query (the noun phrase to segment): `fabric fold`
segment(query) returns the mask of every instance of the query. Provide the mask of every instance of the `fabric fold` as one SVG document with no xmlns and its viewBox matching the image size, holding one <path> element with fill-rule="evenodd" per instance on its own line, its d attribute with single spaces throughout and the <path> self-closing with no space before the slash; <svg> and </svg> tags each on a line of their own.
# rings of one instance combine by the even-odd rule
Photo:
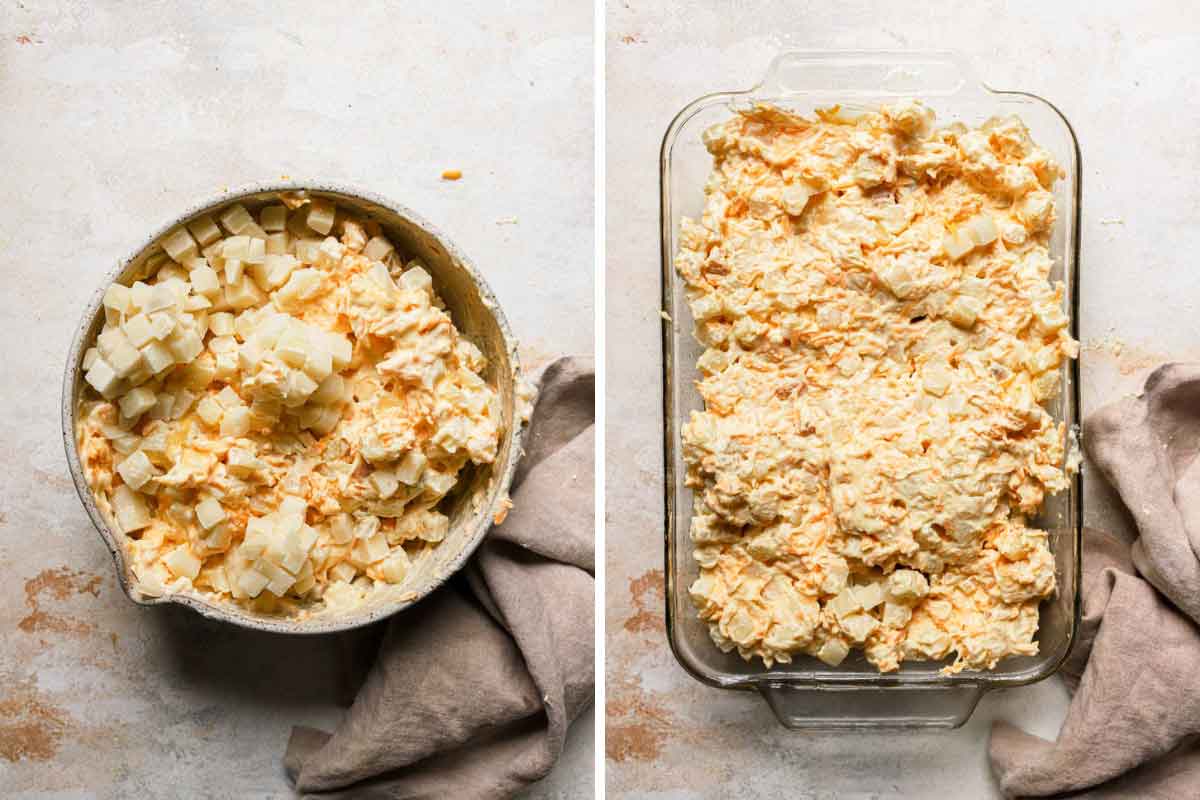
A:
<svg viewBox="0 0 1200 800">
<path fill-rule="evenodd" d="M 1090 457 L 1112 484 L 1134 518 L 1140 535 L 1131 547 L 1107 533 L 1089 529 L 1084 534 L 1082 590 L 1083 613 L 1075 646 L 1062 669 L 1064 680 L 1077 689 L 1056 742 L 1046 741 L 1000 721 L 994 725 L 988 753 L 1002 790 L 1007 797 L 1167 798 L 1200 797 L 1200 691 L 1194 687 L 1200 668 L 1200 496 L 1200 365 L 1173 363 L 1153 372 L 1139 397 L 1123 399 L 1094 413 L 1084 423 L 1084 443 Z"/>
</svg>

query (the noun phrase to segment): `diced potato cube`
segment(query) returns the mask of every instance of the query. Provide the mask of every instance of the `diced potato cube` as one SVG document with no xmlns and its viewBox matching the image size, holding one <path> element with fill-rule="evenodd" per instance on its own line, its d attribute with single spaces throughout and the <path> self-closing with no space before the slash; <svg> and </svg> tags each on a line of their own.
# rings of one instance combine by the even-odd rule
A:
<svg viewBox="0 0 1200 800">
<path fill-rule="evenodd" d="M 818 659 L 831 666 L 839 666 L 849 653 L 849 648 L 845 643 L 838 639 L 828 639 L 823 642 L 816 655 Z"/>
<path fill-rule="evenodd" d="M 117 471 L 126 485 L 135 490 L 141 490 L 150 479 L 156 476 L 158 472 L 150 461 L 145 452 L 139 449 L 123 460 L 117 466 Z"/>
<path fill-rule="evenodd" d="M 335 406 L 320 406 L 321 412 L 318 419 L 308 426 L 311 431 L 319 436 L 324 436 L 332 431 L 340 420 L 342 414 L 341 409 Z"/>
<path fill-rule="evenodd" d="M 312 298 L 319 292 L 323 281 L 324 275 L 320 270 L 312 268 L 304 268 L 292 272 L 284 285 L 275 292 L 276 300 L 284 307 L 294 303 Z"/>
<path fill-rule="evenodd" d="M 325 200 L 314 200 L 311 204 L 306 219 L 308 227 L 323 235 L 329 234 L 332 229 L 336 212 L 333 204 Z"/>
<path fill-rule="evenodd" d="M 147 365 L 155 375 L 174 365 L 175 361 L 175 357 L 170 350 L 165 347 L 161 342 L 151 342 L 142 349 L 142 356 Z"/>
<path fill-rule="evenodd" d="M 255 224 L 252 217 L 242 204 L 238 203 L 231 206 L 220 213 L 219 218 L 222 225 L 233 234 L 240 234 L 248 227 Z"/>
<path fill-rule="evenodd" d="M 285 405 L 290 408 L 294 408 L 303 404 L 317 388 L 317 384 L 307 374 L 300 370 L 289 370 L 286 390 Z"/>
<path fill-rule="evenodd" d="M 367 243 L 362 254 L 372 261 L 384 261 L 388 255 L 394 252 L 394 246 L 387 238 L 380 235 L 372 237 Z"/>
<path fill-rule="evenodd" d="M 329 575 L 332 581 L 348 583 L 354 580 L 358 573 L 354 566 L 348 562 L 340 562 L 329 570 Z"/>
<path fill-rule="evenodd" d="M 223 408 L 228 409 L 246 405 L 239 394 L 231 386 L 225 386 L 216 396 L 216 400 Z"/>
<path fill-rule="evenodd" d="M 974 249 L 975 244 L 968 231 L 961 227 L 952 233 L 948 233 L 943 239 L 943 249 L 952 260 L 958 260 Z"/>
<path fill-rule="evenodd" d="M 269 233 L 266 242 L 266 255 L 282 255 L 289 253 L 290 243 L 290 235 L 286 232 Z"/>
<path fill-rule="evenodd" d="M 861 606 L 858 598 L 850 587 L 847 587 L 832 599 L 827 602 L 826 606 L 839 620 L 859 611 Z"/>
<path fill-rule="evenodd" d="M 944 396 L 948 390 L 952 379 L 952 374 L 947 363 L 937 359 L 926 364 L 922 373 L 922 386 L 927 393 L 940 397 Z"/>
<path fill-rule="evenodd" d="M 155 392 L 148 388 L 138 387 L 125 394 L 120 400 L 119 404 L 122 415 L 130 420 L 135 419 L 155 406 L 157 399 Z"/>
<path fill-rule="evenodd" d="M 260 226 L 264 231 L 271 232 L 275 232 L 284 231 L 287 218 L 287 210 L 285 206 L 281 205 L 267 206 L 262 209 L 260 213 Z"/>
<path fill-rule="evenodd" d="M 205 215 L 188 223 L 187 228 L 201 247 L 205 247 L 220 238 L 221 232 L 213 219 L 210 215 Z"/>
<path fill-rule="evenodd" d="M 295 242 L 294 250 L 296 258 L 301 262 L 307 264 L 313 264 L 317 263 L 320 251 L 321 240 L 302 238 Z"/>
<path fill-rule="evenodd" d="M 130 375 L 142 364 L 142 354 L 126 338 L 110 353 L 106 354 L 106 359 L 119 377 L 125 377 Z"/>
<path fill-rule="evenodd" d="M 224 276 L 226 284 L 235 284 L 240 281 L 244 273 L 245 268 L 244 263 L 241 259 L 233 258 L 226 258 L 224 264 Z"/>
<path fill-rule="evenodd" d="M 206 530 L 227 519 L 226 512 L 219 502 L 215 498 L 207 497 L 195 506 L 195 512 L 197 520 L 202 527 Z"/>
<path fill-rule="evenodd" d="M 202 340 L 198 334 L 189 329 L 179 329 L 167 339 L 167 345 L 178 363 L 186 364 L 196 358 L 205 349 Z"/>
<path fill-rule="evenodd" d="M 108 309 L 124 314 L 129 312 L 133 304 L 131 290 L 127 287 L 123 285 L 114 283 L 107 288 L 103 297 L 103 306 Z"/>
<path fill-rule="evenodd" d="M 422 268 L 418 266 L 408 268 L 401 276 L 400 281 L 401 288 L 411 291 L 421 291 L 432 292 L 432 280 L 430 275 Z"/>
<path fill-rule="evenodd" d="M 196 399 L 196 394 L 185 388 L 181 388 L 175 392 L 170 414 L 170 419 L 174 420 L 182 418 L 191 408 Z"/>
<path fill-rule="evenodd" d="M 130 293 L 131 305 L 142 309 L 150 300 L 152 289 L 150 285 L 140 281 L 136 281 L 130 288 Z"/>
<path fill-rule="evenodd" d="M 216 426 L 220 421 L 224 413 L 224 411 L 220 404 L 211 396 L 206 396 L 197 404 L 196 411 L 201 420 L 210 426 Z"/>
<path fill-rule="evenodd" d="M 280 336 L 275 346 L 275 354 L 286 364 L 293 367 L 300 368 L 306 363 L 309 350 L 312 346 L 303 327 L 294 324 L 284 333 Z"/>
<path fill-rule="evenodd" d="M 234 323 L 234 315 L 228 312 L 217 312 L 210 315 L 209 320 L 209 330 L 216 336 L 233 336 L 235 332 Z"/>
<path fill-rule="evenodd" d="M 383 533 L 379 532 L 368 538 L 357 540 L 353 548 L 353 556 L 360 562 L 366 564 L 372 564 L 379 561 L 387 556 L 389 552 L 389 546 Z"/>
<path fill-rule="evenodd" d="M 400 548 L 396 548 L 377 565 L 376 571 L 383 580 L 392 584 L 398 584 L 402 582 L 407 574 L 411 564 L 410 560 L 404 550 Z"/>
<path fill-rule="evenodd" d="M 152 520 L 143 497 L 128 486 L 122 485 L 114 489 L 111 496 L 111 505 L 118 524 L 122 532 L 127 534 L 148 526 Z"/>
<path fill-rule="evenodd" d="M 250 452 L 242 448 L 234 447 L 228 451 L 226 459 L 228 471 L 238 477 L 245 478 L 253 477 L 265 471 L 267 467 L 266 463 L 256 457 Z"/>
<path fill-rule="evenodd" d="M 304 371 L 315 381 L 320 382 L 331 375 L 333 367 L 331 354 L 317 346 L 313 346 L 309 351 L 303 364 Z"/>
<path fill-rule="evenodd" d="M 334 332 L 326 332 L 324 346 L 330 352 L 335 370 L 342 370 L 349 366 L 353 356 L 353 344 L 344 336 Z"/>
<path fill-rule="evenodd" d="M 853 588 L 854 595 L 862 609 L 869 611 L 881 604 L 884 600 L 883 584 L 876 582 L 871 583 L 857 586 Z"/>
<path fill-rule="evenodd" d="M 887 581 L 887 593 L 889 597 L 897 602 L 908 604 L 914 603 L 924 597 L 928 591 L 929 587 L 928 581 L 924 575 L 916 570 L 898 569 L 891 573 Z"/>
<path fill-rule="evenodd" d="M 964 227 L 976 246 L 985 246 L 996 240 L 998 234 L 997 229 L 991 217 L 985 214 L 979 214 L 966 221 Z"/>
<path fill-rule="evenodd" d="M 788 183 L 781 192 L 781 198 L 784 209 L 790 216 L 798 216 L 803 212 L 814 192 L 807 185 L 800 183 Z"/>
<path fill-rule="evenodd" d="M 246 435 L 250 429 L 250 410 L 244 406 L 226 410 L 221 418 L 220 432 L 222 436 L 240 437 Z"/>
<path fill-rule="evenodd" d="M 187 545 L 180 545 L 172 550 L 163 558 L 163 562 L 174 576 L 185 577 L 191 580 L 195 579 L 199 573 L 202 562 L 200 558 L 194 555 Z"/>
<path fill-rule="evenodd" d="M 254 568 L 268 578 L 267 590 L 276 595 L 283 596 L 295 581 L 295 577 L 285 569 L 270 562 L 265 557 L 255 563 Z"/>
<path fill-rule="evenodd" d="M 976 298 L 960 295 L 954 299 L 947 310 L 946 315 L 954 324 L 965 329 L 973 327 L 979 315 L 982 311 L 982 303 Z"/>
<path fill-rule="evenodd" d="M 408 452 L 399 463 L 395 471 L 397 478 L 405 484 L 411 486 L 417 485 L 427 462 L 425 455 L 419 450 L 414 449 Z"/>
<path fill-rule="evenodd" d="M 167 234 L 162 241 L 162 247 L 172 260 L 180 263 L 184 258 L 196 255 L 198 248 L 196 242 L 185 228 L 180 227 L 175 229 Z"/>
<path fill-rule="evenodd" d="M 341 512 L 331 517 L 329 522 L 330 526 L 331 537 L 334 542 L 338 544 L 346 544 L 353 540 L 354 536 L 354 528 L 350 514 Z"/>
<path fill-rule="evenodd" d="M 385 500 L 391 497 L 398 489 L 400 483 L 395 474 L 388 470 L 380 470 L 378 469 L 370 474 L 369 479 L 379 498 Z"/>
<path fill-rule="evenodd" d="M 285 495 L 281 501 L 279 507 L 279 513 L 285 516 L 294 517 L 302 517 L 307 513 L 308 505 L 304 499 L 295 495 Z"/>
<path fill-rule="evenodd" d="M 212 307 L 214 303 L 202 294 L 196 294 L 190 295 L 184 300 L 183 310 L 187 312 L 194 312 L 203 311 Z"/>
<path fill-rule="evenodd" d="M 243 275 L 240 280 L 225 287 L 225 302 L 235 310 L 243 310 L 260 304 L 266 300 L 266 296 L 248 276 Z"/>
<path fill-rule="evenodd" d="M 247 250 L 244 260 L 247 264 L 260 264 L 264 261 L 266 250 L 266 240 L 261 238 L 250 238 Z"/>
<path fill-rule="evenodd" d="M 178 324 L 178 320 L 170 313 L 165 311 L 161 311 L 149 315 L 152 337 L 158 341 L 164 341 L 174 332 Z"/>
<path fill-rule="evenodd" d="M 121 381 L 120 377 L 108 362 L 98 355 L 84 375 L 84 379 L 105 399 L 112 399 Z"/>
<path fill-rule="evenodd" d="M 258 597 L 261 593 L 269 584 L 269 579 L 261 573 L 253 569 L 248 569 L 240 573 L 236 582 L 239 589 L 247 596 L 251 598 Z"/>
<path fill-rule="evenodd" d="M 309 399 L 310 403 L 327 405 L 341 402 L 345 396 L 345 381 L 338 373 L 331 373 L 322 380 Z"/>
</svg>

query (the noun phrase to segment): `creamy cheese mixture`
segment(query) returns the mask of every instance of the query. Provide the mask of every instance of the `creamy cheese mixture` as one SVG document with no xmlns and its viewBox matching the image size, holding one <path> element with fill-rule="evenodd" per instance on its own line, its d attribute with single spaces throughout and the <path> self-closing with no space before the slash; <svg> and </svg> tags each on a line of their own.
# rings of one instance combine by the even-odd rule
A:
<svg viewBox="0 0 1200 800">
<path fill-rule="evenodd" d="M 772 665 L 804 652 L 836 666 L 856 647 L 881 671 L 897 670 L 900 661 L 957 658 L 947 670 L 994 667 L 1005 655 L 1037 653 L 1038 602 L 1055 590 L 1054 562 L 1044 532 L 1027 526 L 1046 495 L 1065 489 L 1064 430 L 1040 404 L 1058 395 L 1060 365 L 1078 352 L 1063 311 L 1063 286 L 1049 281 L 1048 239 L 1056 211 L 1051 188 L 1061 171 L 1016 117 L 990 119 L 975 130 L 957 124 L 935 130 L 930 109 L 906 101 L 850 120 L 830 108 L 811 120 L 763 105 L 707 130 L 704 141 L 715 159 L 701 220 L 683 219 L 676 261 L 704 350 L 698 364 L 705 410 L 693 413 L 682 434 L 689 486 L 696 492 L 691 532 L 701 573 L 690 593 L 717 646 Z"/>
<path fill-rule="evenodd" d="M 95 499 L 118 525 L 140 591 L 150 596 L 191 591 L 267 613 L 287 613 L 315 605 L 346 606 L 361 602 L 373 590 L 401 583 L 419 551 L 436 546 L 448 532 L 448 519 L 437 508 L 467 463 L 491 464 L 498 448 L 500 413 L 497 391 L 480 377 L 486 361 L 478 348 L 458 333 L 420 263 L 403 261 L 377 225 L 301 193 L 290 193 L 253 215 L 239 203 L 170 232 L 140 282 L 109 287 L 103 300 L 107 323 L 83 361 L 90 389 L 81 404 L 77 434 L 79 451 Z"/>
</svg>

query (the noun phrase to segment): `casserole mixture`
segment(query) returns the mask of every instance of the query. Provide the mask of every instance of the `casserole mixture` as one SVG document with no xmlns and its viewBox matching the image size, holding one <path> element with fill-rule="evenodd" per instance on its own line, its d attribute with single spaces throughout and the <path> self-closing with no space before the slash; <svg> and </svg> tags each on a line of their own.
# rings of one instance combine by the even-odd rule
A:
<svg viewBox="0 0 1200 800">
<path fill-rule="evenodd" d="M 402 583 L 419 550 L 436 547 L 448 531 L 448 519 L 436 508 L 468 463 L 491 464 L 498 448 L 500 408 L 497 391 L 480 377 L 486 361 L 478 348 L 459 334 L 420 263 L 404 262 L 376 225 L 300 193 L 289 193 L 253 216 L 239 203 L 168 233 L 137 283 L 110 286 L 103 299 L 107 323 L 84 359 L 88 388 L 81 403 L 77 433 L 81 461 L 97 503 L 123 534 L 126 553 L 142 593 L 153 596 L 190 591 L 266 613 L 289 613 L 309 605 L 344 606 L 361 602 L 373 589 Z"/>
<path fill-rule="evenodd" d="M 761 105 L 705 132 L 714 161 L 701 220 L 683 219 L 675 267 L 683 279 L 703 353 L 698 362 L 704 410 L 694 412 L 682 432 L 688 484 L 696 493 L 691 532 L 701 572 L 690 593 L 717 646 L 772 665 L 806 653 L 836 666 L 856 647 L 881 671 L 895 670 L 903 660 L 955 659 L 947 670 L 992 668 L 1005 656 L 1037 653 L 1038 604 L 1055 590 L 1055 569 L 1045 532 L 1028 527 L 1046 495 L 1067 488 L 1064 460 L 1065 431 L 1040 404 L 1058 395 L 1060 366 L 1079 349 L 1067 330 L 1062 284 L 1050 284 L 1048 242 L 1056 210 L 1051 189 L 1061 171 L 1016 117 L 991 119 L 974 130 L 958 124 L 935 129 L 933 112 L 911 100 L 851 119 L 830 108 L 809 119 Z"/>
</svg>

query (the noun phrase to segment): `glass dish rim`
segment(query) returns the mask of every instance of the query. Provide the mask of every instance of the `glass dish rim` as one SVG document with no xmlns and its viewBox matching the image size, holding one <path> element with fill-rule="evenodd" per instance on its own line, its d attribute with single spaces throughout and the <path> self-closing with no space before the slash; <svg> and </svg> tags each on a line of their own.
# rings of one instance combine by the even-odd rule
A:
<svg viewBox="0 0 1200 800">
<path fill-rule="evenodd" d="M 697 681 L 716 688 L 754 690 L 789 688 L 848 690 L 974 688 L 981 691 L 1027 685 L 1041 681 L 1058 671 L 1072 650 L 1077 636 L 1081 615 L 1080 581 L 1083 520 L 1083 472 L 1079 469 L 1071 478 L 1074 519 L 1070 532 L 1074 545 L 1074 571 L 1071 589 L 1072 610 L 1066 646 L 1057 657 L 1046 661 L 1031 673 L 1011 675 L 969 670 L 952 675 L 885 673 L 874 675 L 815 676 L 773 675 L 771 668 L 757 674 L 733 675 L 695 663 L 678 643 L 679 627 L 672 608 L 679 578 L 673 544 L 680 533 L 674 499 L 676 480 L 673 455 L 679 428 L 673 412 L 675 366 L 673 362 L 674 322 L 667 313 L 672 307 L 670 294 L 674 284 L 672 241 L 673 225 L 670 195 L 671 153 L 681 128 L 698 113 L 716 104 L 751 98 L 767 84 L 766 76 L 747 90 L 709 92 L 691 101 L 673 116 L 662 138 L 659 155 L 660 279 L 662 376 L 664 511 L 665 623 L 668 643 L 677 663 Z M 986 95 L 1023 98 L 1044 106 L 1061 121 L 1070 139 L 1072 163 L 1066 166 L 1072 189 L 1073 211 L 1069 240 L 1065 242 L 1064 253 L 1072 261 L 1069 330 L 1075 340 L 1079 339 L 1080 270 L 1079 266 L 1082 187 L 1082 161 L 1077 134 L 1066 115 L 1050 101 L 1032 92 L 995 89 L 980 80 L 977 87 Z M 952 60 L 969 78 L 971 74 L 967 60 L 957 52 L 930 50 L 788 50 L 775 55 L 765 75 L 771 76 L 785 59 L 893 59 L 902 63 L 922 57 Z M 1074 358 L 1066 366 L 1071 379 L 1070 398 L 1077 418 L 1073 422 L 1077 437 L 1081 411 L 1080 358 Z M 802 97 L 813 92 L 795 91 L 790 96 Z"/>
</svg>

